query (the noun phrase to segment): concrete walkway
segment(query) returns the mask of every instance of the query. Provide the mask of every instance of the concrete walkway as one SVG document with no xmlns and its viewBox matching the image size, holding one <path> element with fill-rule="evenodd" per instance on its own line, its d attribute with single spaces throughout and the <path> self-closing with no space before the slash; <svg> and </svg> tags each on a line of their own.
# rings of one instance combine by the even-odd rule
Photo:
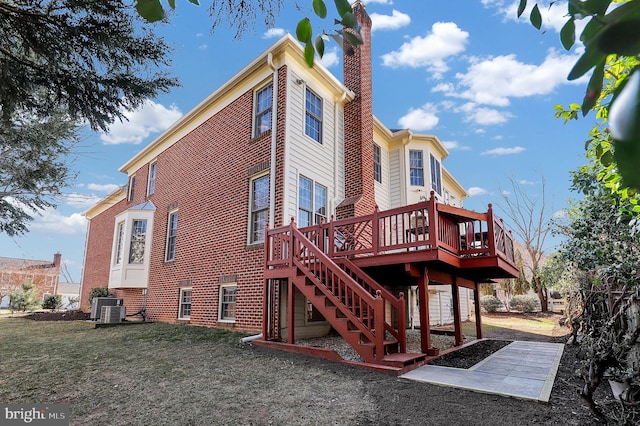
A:
<svg viewBox="0 0 640 426">
<path fill-rule="evenodd" d="M 429 365 L 422 366 L 401 376 L 402 378 L 486 393 L 490 393 L 526 399 L 548 402 L 564 347 L 563 344 L 523 341 L 515 341 L 501 349 L 469 369 L 461 369 Z"/>
</svg>

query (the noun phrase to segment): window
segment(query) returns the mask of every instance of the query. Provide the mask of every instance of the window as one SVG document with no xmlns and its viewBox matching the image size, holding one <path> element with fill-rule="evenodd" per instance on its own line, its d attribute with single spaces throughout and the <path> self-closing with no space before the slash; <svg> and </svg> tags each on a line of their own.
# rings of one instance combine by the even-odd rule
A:
<svg viewBox="0 0 640 426">
<path fill-rule="evenodd" d="M 234 285 L 229 285 L 225 286 L 220 286 L 220 296 L 219 319 L 221 321 L 235 321 L 236 299 L 236 291 L 237 287 Z"/>
<path fill-rule="evenodd" d="M 125 222 L 120 222 L 117 226 L 117 238 L 116 243 L 115 264 L 118 265 L 122 263 L 124 247 L 124 240 Z"/>
<path fill-rule="evenodd" d="M 419 150 L 409 150 L 410 158 L 410 185 L 415 186 L 424 186 L 423 152 Z"/>
<path fill-rule="evenodd" d="M 190 319 L 191 306 L 192 300 L 192 288 L 180 288 L 179 310 L 178 317 L 180 319 Z"/>
<path fill-rule="evenodd" d="M 382 183 L 382 176 L 381 155 L 381 149 L 379 145 L 375 144 L 374 145 L 374 179 L 378 182 Z"/>
<path fill-rule="evenodd" d="M 326 220 L 327 212 L 327 188 L 301 175 L 299 179 L 298 219 L 298 226 L 302 228 L 308 226 L 319 223 Z"/>
<path fill-rule="evenodd" d="M 169 213 L 168 221 L 167 234 L 167 238 L 165 256 L 165 261 L 171 261 L 175 260 L 176 250 L 176 242 L 178 219 L 178 211 L 174 211 Z"/>
<path fill-rule="evenodd" d="M 254 137 L 256 137 L 271 129 L 272 122 L 271 118 L 272 114 L 272 85 L 270 84 L 256 92 L 255 97 L 255 120 Z"/>
<path fill-rule="evenodd" d="M 136 179 L 135 175 L 134 175 L 130 177 L 129 186 L 128 196 L 127 199 L 128 201 L 132 201 L 134 197 L 135 189 L 135 185 Z"/>
<path fill-rule="evenodd" d="M 441 173 L 441 163 L 432 155 L 430 155 L 431 180 L 431 188 L 438 194 L 442 194 Z"/>
<path fill-rule="evenodd" d="M 149 173 L 148 182 L 147 195 L 149 196 L 154 194 L 155 190 L 156 175 L 157 167 L 157 162 L 152 162 L 149 166 Z"/>
<path fill-rule="evenodd" d="M 129 264 L 140 264 L 144 262 L 145 247 L 147 220 L 134 219 L 132 222 L 131 236 L 129 258 Z"/>
<path fill-rule="evenodd" d="M 322 99 L 307 88 L 306 91 L 305 116 L 305 134 L 321 144 L 322 142 Z"/>
<path fill-rule="evenodd" d="M 251 182 L 250 219 L 250 230 L 249 243 L 258 243 L 264 241 L 265 228 L 268 221 L 269 193 L 269 175 L 263 175 L 252 180 Z"/>
</svg>

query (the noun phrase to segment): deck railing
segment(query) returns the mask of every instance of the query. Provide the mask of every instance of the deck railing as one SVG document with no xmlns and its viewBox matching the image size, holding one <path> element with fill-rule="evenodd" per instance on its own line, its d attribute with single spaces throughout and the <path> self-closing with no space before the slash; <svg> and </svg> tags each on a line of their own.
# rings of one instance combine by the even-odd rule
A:
<svg viewBox="0 0 640 426">
<path fill-rule="evenodd" d="M 326 254 L 330 257 L 352 257 L 373 256 L 411 250 L 441 249 L 459 257 L 468 257 L 497 256 L 515 265 L 512 233 L 506 229 L 503 221 L 494 215 L 490 204 L 487 212 L 480 213 L 435 202 L 433 195 L 432 200 L 384 211 L 376 210 L 370 215 L 331 221 L 300 229 L 302 233 Z M 267 261 L 267 267 L 286 266 L 287 253 L 288 226 L 267 231 L 270 250 Z"/>
</svg>

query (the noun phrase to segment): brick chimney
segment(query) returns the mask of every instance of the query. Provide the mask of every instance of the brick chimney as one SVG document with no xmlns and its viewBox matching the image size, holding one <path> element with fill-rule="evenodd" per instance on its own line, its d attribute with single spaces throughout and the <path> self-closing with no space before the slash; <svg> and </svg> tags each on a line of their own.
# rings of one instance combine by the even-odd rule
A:
<svg viewBox="0 0 640 426">
<path fill-rule="evenodd" d="M 344 112 L 344 137 L 345 151 L 344 155 L 345 169 L 345 199 L 337 208 L 336 214 L 338 218 L 366 215 L 373 213 L 376 204 L 375 199 L 374 174 L 372 88 L 371 49 L 371 20 L 364 7 L 359 0 L 353 4 L 353 10 L 361 29 L 361 34 L 365 44 L 355 47 L 353 54 L 348 56 L 346 42 L 343 57 L 343 77 L 345 86 L 355 93 L 355 99 L 345 105 Z"/>
<path fill-rule="evenodd" d="M 59 268 L 60 268 L 61 264 L 61 253 L 58 252 L 54 254 L 53 263 L 54 267 Z"/>
</svg>

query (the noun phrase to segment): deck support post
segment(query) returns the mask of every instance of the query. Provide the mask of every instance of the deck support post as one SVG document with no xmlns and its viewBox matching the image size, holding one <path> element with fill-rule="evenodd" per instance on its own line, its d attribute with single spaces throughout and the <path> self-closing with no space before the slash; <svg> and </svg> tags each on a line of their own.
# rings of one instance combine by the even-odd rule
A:
<svg viewBox="0 0 640 426">
<path fill-rule="evenodd" d="M 476 336 L 477 339 L 482 339 L 482 327 L 481 316 L 480 293 L 480 284 L 475 280 L 474 298 L 475 312 Z"/>
<path fill-rule="evenodd" d="M 461 346 L 463 343 L 462 324 L 461 319 L 460 306 L 459 287 L 456 281 L 456 277 L 453 275 L 452 286 L 452 296 L 453 310 L 454 320 L 455 346 Z"/>
<path fill-rule="evenodd" d="M 293 283 L 293 279 L 289 279 L 288 282 L 288 338 L 287 343 L 291 344 L 295 344 L 295 334 L 294 330 L 295 320 L 295 315 L 294 311 L 295 303 L 295 287 Z"/>
<path fill-rule="evenodd" d="M 430 355 L 437 355 L 439 351 L 438 349 L 432 347 L 431 343 L 429 309 L 429 293 L 428 288 L 429 280 L 427 267 L 421 270 L 420 276 L 418 279 L 418 294 L 420 317 L 421 352 Z"/>
</svg>

